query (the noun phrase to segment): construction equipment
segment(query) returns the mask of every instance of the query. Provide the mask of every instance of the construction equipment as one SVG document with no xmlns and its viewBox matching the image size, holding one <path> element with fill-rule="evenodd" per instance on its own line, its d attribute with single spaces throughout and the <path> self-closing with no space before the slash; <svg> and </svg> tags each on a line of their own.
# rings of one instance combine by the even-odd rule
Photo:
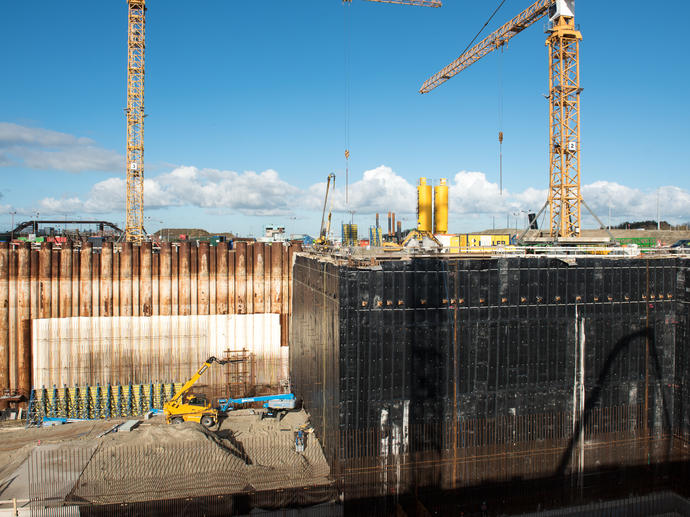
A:
<svg viewBox="0 0 690 517">
<path fill-rule="evenodd" d="M 580 187 L 580 97 L 581 91 L 579 73 L 579 42 L 583 39 L 574 22 L 574 0 L 538 0 L 529 7 L 426 81 L 420 89 L 420 93 L 427 93 L 454 76 L 494 50 L 501 48 L 514 36 L 547 15 L 550 23 L 546 44 L 549 49 L 549 55 L 550 157 L 550 185 L 548 201 L 550 208 L 550 237 L 580 237 L 582 199 Z"/>
<path fill-rule="evenodd" d="M 177 424 L 187 421 L 197 422 L 206 427 L 211 427 L 218 422 L 218 410 L 211 405 L 204 395 L 188 393 L 190 390 L 214 362 L 220 365 L 226 364 L 230 361 L 224 360 L 220 360 L 215 357 L 210 356 L 199 369 L 175 394 L 172 399 L 165 404 L 164 409 L 165 418 L 167 423 Z"/>
<path fill-rule="evenodd" d="M 279 412 L 295 409 L 296 405 L 296 399 L 295 395 L 291 393 L 279 394 L 262 396 L 228 399 L 219 399 L 219 408 L 221 412 L 233 411 L 237 406 L 245 404 L 260 402 L 264 402 L 263 407 L 267 410 L 261 416 L 261 418 L 276 417 Z"/>
<path fill-rule="evenodd" d="M 127 77 L 127 106 L 125 110 L 126 120 L 126 214 L 125 237 L 128 242 L 143 242 L 146 238 L 143 212 L 144 202 L 144 89 L 145 67 L 145 15 L 146 11 L 145 0 L 128 0 L 128 54 Z"/>
<path fill-rule="evenodd" d="M 327 224 L 327 226 L 324 225 L 326 208 L 330 191 L 331 181 L 333 182 L 333 188 L 335 188 L 335 173 L 330 173 L 327 179 L 327 184 L 323 208 L 319 237 L 314 242 L 314 246 L 319 247 L 327 247 L 329 243 L 330 228 L 331 226 L 332 211 L 329 209 Z"/>
<path fill-rule="evenodd" d="M 126 208 L 125 241 L 141 243 L 148 238 L 144 228 L 144 117 L 145 50 L 146 0 L 127 0 L 128 8 L 128 52 L 127 75 L 127 105 L 125 109 L 126 121 Z M 372 2 L 419 6 L 442 7 L 442 0 L 366 0 Z M 349 159 L 349 150 L 346 150 L 346 160 Z M 343 0 L 345 4 L 352 0 Z"/>
</svg>

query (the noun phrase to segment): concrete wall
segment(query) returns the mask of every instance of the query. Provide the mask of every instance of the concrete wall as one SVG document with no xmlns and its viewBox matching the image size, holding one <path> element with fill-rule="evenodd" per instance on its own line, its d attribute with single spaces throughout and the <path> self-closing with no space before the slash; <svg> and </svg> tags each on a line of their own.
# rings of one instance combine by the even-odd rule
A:
<svg viewBox="0 0 690 517">
<path fill-rule="evenodd" d="M 225 242 L 211 248 L 206 242 L 198 246 L 185 243 L 178 245 L 163 244 L 160 249 L 153 249 L 150 242 L 137 247 L 127 243 L 119 244 L 105 243 L 102 249 L 93 249 L 90 243 L 74 248 L 70 244 L 58 249 L 45 242 L 40 249 L 31 249 L 28 243 L 11 247 L 6 243 L 0 243 L 0 390 L 8 389 L 27 395 L 32 385 L 31 373 L 32 357 L 32 320 L 51 318 L 94 317 L 142 317 L 272 313 L 280 315 L 281 345 L 287 346 L 291 288 L 290 275 L 292 253 L 300 246 L 292 245 L 237 242 L 231 251 Z"/>
</svg>

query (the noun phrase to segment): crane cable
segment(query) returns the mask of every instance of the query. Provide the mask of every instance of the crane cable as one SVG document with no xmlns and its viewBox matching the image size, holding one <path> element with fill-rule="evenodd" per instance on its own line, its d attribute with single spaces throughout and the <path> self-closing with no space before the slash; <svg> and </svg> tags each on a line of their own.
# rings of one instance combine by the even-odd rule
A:
<svg viewBox="0 0 690 517">
<path fill-rule="evenodd" d="M 467 46 L 461 53 L 460 55 L 465 54 L 487 26 L 492 20 L 504 4 L 506 0 L 502 0 L 495 10 L 493 12 L 489 18 L 484 24 Z"/>
<path fill-rule="evenodd" d="M 349 10 L 348 6 L 352 3 L 350 0 L 343 0 L 344 12 L 344 64 L 345 86 L 345 113 L 344 120 L 345 142 L 345 200 L 346 206 L 349 205 L 349 163 L 350 153 L 349 149 L 350 145 L 350 105 L 351 101 L 350 82 L 350 35 Z"/>
<path fill-rule="evenodd" d="M 502 129 L 503 123 L 503 103 L 502 80 L 502 65 L 503 45 L 501 45 L 501 56 L 499 76 L 499 131 L 498 135 L 499 143 L 499 181 L 500 195 L 503 196 L 502 165 L 502 153 L 503 133 Z M 506 0 L 501 0 L 499 4 L 481 28 L 461 53 L 460 55 L 465 54 L 470 48 L 506 2 Z"/>
</svg>

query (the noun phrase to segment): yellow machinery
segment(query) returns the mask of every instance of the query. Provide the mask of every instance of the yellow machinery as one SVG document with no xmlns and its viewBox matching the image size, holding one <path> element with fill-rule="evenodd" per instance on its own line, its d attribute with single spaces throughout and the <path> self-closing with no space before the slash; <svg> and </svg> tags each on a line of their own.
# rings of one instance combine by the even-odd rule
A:
<svg viewBox="0 0 690 517">
<path fill-rule="evenodd" d="M 426 178 L 420 178 L 417 190 L 417 197 L 418 201 L 417 208 L 418 221 L 417 228 L 418 232 L 429 233 L 432 231 L 432 204 L 433 200 L 432 195 L 432 186 L 426 184 Z"/>
<path fill-rule="evenodd" d="M 335 173 L 330 173 L 327 179 L 327 184 L 324 202 L 319 236 L 314 243 L 315 246 L 323 247 L 329 245 L 329 238 L 332 213 L 330 209 L 328 215 L 327 226 L 324 225 L 325 221 L 325 213 L 328 201 L 328 198 L 330 190 L 331 182 L 333 183 L 333 188 L 335 188 Z"/>
<path fill-rule="evenodd" d="M 145 0 L 128 0 L 128 54 L 127 77 L 127 107 L 125 111 L 127 124 L 126 135 L 126 214 L 125 237 L 128 242 L 143 242 L 146 238 L 144 227 L 144 115 L 145 42 L 145 21 L 146 9 Z"/>
<path fill-rule="evenodd" d="M 164 405 L 164 412 L 167 423 L 177 424 L 187 421 L 197 422 L 206 427 L 211 427 L 218 422 L 218 410 L 212 407 L 211 404 L 204 395 L 187 393 L 214 362 L 222 366 L 230 361 L 224 360 L 220 360 L 212 356 L 208 358 L 200 368 L 175 394 L 172 399 Z"/>
<path fill-rule="evenodd" d="M 147 239 L 144 227 L 144 119 L 145 55 L 146 0 L 127 0 L 128 8 L 128 51 L 127 74 L 127 106 L 125 110 L 127 128 L 126 135 L 126 210 L 125 236 L 127 241 L 139 243 Z M 366 0 L 372 2 L 417 6 L 442 7 L 442 0 Z M 346 151 L 346 158 L 349 158 L 349 151 Z M 344 0 L 347 4 L 352 0 Z"/>
<path fill-rule="evenodd" d="M 550 185 L 548 201 L 550 208 L 550 232 L 552 237 L 579 237 L 581 228 L 581 209 L 582 201 L 580 183 L 580 97 L 582 90 L 580 83 L 579 43 L 583 38 L 576 28 L 574 18 L 574 0 L 538 0 L 518 15 L 427 80 L 420 89 L 420 93 L 428 93 L 491 52 L 506 45 L 511 38 L 547 15 L 550 22 L 549 34 L 546 43 L 549 49 L 549 85 L 550 139 L 549 144 L 550 166 Z M 499 137 L 502 142 L 502 132 Z"/>
<path fill-rule="evenodd" d="M 448 187 L 446 178 L 442 178 L 437 186 L 434 187 L 434 234 L 446 234 L 448 230 Z"/>
</svg>

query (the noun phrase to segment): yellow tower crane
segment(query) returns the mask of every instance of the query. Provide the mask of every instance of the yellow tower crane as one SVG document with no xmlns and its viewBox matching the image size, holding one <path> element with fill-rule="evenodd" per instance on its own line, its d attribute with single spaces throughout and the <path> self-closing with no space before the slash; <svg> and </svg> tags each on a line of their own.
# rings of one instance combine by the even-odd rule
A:
<svg viewBox="0 0 690 517">
<path fill-rule="evenodd" d="M 126 138 L 126 213 L 125 236 L 128 242 L 143 242 L 146 238 L 144 227 L 144 116 L 145 44 L 146 0 L 128 0 L 128 54 L 127 77 Z M 442 0 L 367 0 L 373 2 L 438 7 L 442 5 Z M 349 151 L 345 152 L 349 159 Z M 348 3 L 352 0 L 343 0 Z"/>
<path fill-rule="evenodd" d="M 427 93 L 454 76 L 491 52 L 504 46 L 513 37 L 548 14 L 550 24 L 546 44 L 549 50 L 549 60 L 550 162 L 550 184 L 548 202 L 550 209 L 550 235 L 555 238 L 579 237 L 581 229 L 581 207 L 583 203 L 580 185 L 580 102 L 579 43 L 583 38 L 576 28 L 574 20 L 574 0 L 538 0 L 529 7 L 430 78 L 421 86 L 420 93 Z"/>
<path fill-rule="evenodd" d="M 146 11 L 145 0 L 128 0 L 128 54 L 127 77 L 127 106 L 125 110 L 126 120 L 126 214 L 125 237 L 128 242 L 142 242 L 146 238 L 143 221 L 144 195 L 144 90 L 145 68 L 145 17 Z"/>
</svg>

